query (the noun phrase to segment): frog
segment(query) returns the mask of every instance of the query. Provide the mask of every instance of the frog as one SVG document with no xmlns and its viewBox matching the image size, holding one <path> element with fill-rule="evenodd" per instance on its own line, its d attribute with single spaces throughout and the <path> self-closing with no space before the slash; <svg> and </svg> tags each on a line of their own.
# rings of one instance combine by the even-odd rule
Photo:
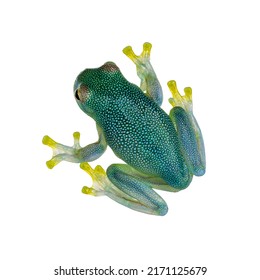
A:
<svg viewBox="0 0 260 280">
<path fill-rule="evenodd" d="M 74 97 L 81 110 L 95 121 L 98 137 L 97 141 L 82 147 L 80 143 L 80 132 L 73 133 L 74 142 L 73 146 L 64 145 L 57 142 L 47 135 L 43 137 L 42 143 L 53 149 L 53 157 L 45 163 L 51 169 L 62 161 L 66 161 L 80 164 L 80 168 L 89 174 L 92 179 L 92 187 L 83 186 L 82 193 L 89 195 L 98 196 L 105 195 L 111 199 L 133 210 L 152 215 L 164 216 L 168 211 L 167 202 L 154 190 L 176 192 L 183 190 L 189 186 L 194 176 L 200 176 L 204 175 L 206 168 L 205 152 L 204 143 L 201 130 L 193 113 L 192 90 L 189 86 L 184 89 L 184 94 L 180 94 L 175 80 L 171 80 L 167 84 L 172 95 L 168 100 L 172 107 L 168 115 L 162 108 L 163 96 L 162 87 L 152 66 L 150 58 L 152 43 L 145 42 L 140 55 L 136 55 L 131 46 L 124 47 L 123 53 L 135 63 L 137 75 L 140 79 L 140 87 L 128 81 L 114 62 L 109 61 L 97 68 L 88 68 L 79 73 L 75 81 L 73 91 Z M 112 163 L 105 171 L 99 164 L 93 169 L 89 163 L 101 157 L 106 150 L 107 146 L 111 148 L 115 155 L 125 163 Z"/>
</svg>

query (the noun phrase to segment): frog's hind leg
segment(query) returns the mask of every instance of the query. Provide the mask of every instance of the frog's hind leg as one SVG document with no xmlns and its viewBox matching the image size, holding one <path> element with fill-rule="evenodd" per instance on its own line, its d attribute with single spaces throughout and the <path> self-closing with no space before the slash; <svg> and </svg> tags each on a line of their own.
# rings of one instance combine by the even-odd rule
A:
<svg viewBox="0 0 260 280">
<path fill-rule="evenodd" d="M 138 177 L 140 173 L 129 166 L 125 164 L 114 164 L 108 167 L 106 174 L 102 167 L 98 166 L 94 169 L 91 168 L 89 164 L 84 162 L 79 166 L 84 170 L 93 178 L 93 185 L 91 188 L 87 187 L 83 187 L 82 192 L 86 194 L 97 196 L 102 195 L 106 195 L 115 201 L 131 209 L 144 213 L 163 216 L 167 213 L 168 209 L 167 205 L 163 199 L 152 189 L 153 185 L 152 183 L 146 182 L 145 178 Z"/>
<path fill-rule="evenodd" d="M 180 95 L 175 81 L 169 81 L 168 86 L 172 94 L 172 98 L 168 99 L 170 103 L 173 107 L 170 112 L 170 117 L 176 129 L 182 146 L 186 157 L 190 166 L 192 173 L 197 176 L 202 176 L 205 172 L 206 165 L 204 145 L 202 134 L 198 124 L 193 114 L 192 101 L 192 88 L 184 88 L 185 96 Z"/>
<path fill-rule="evenodd" d="M 151 44 L 147 42 L 143 44 L 143 50 L 140 56 L 137 56 L 133 51 L 131 46 L 128 46 L 123 49 L 124 54 L 127 56 L 135 63 L 138 77 L 141 79 L 141 83 L 140 87 L 148 97 L 152 98 L 159 106 L 161 106 L 163 98 L 162 89 L 154 70 L 150 62 L 150 54 L 152 46 Z"/>
</svg>

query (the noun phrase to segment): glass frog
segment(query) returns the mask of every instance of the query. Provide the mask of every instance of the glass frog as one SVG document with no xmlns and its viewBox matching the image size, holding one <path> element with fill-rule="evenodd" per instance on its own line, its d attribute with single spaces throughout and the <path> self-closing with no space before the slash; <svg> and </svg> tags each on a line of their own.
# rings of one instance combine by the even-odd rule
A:
<svg viewBox="0 0 260 280">
<path fill-rule="evenodd" d="M 141 55 L 137 56 L 129 45 L 122 51 L 135 63 L 138 75 L 141 81 L 140 88 L 126 80 L 115 63 L 107 62 L 101 67 L 93 69 L 86 69 L 79 74 L 74 84 L 74 97 L 81 110 L 95 120 L 98 134 L 98 141 L 81 148 L 79 141 L 81 135 L 77 132 L 73 133 L 74 145 L 70 147 L 56 142 L 48 136 L 44 136 L 43 143 L 53 149 L 53 158 L 46 163 L 48 168 L 52 168 L 62 161 L 80 163 L 80 167 L 92 177 L 93 183 L 92 187 L 83 187 L 82 192 L 93 196 L 105 195 L 119 203 L 134 210 L 153 215 L 165 215 L 168 210 L 167 204 L 153 189 L 158 189 L 172 192 L 176 192 L 185 189 L 191 183 L 193 175 L 202 176 L 205 172 L 205 156 L 204 145 L 201 131 L 193 114 L 192 103 L 192 91 L 189 87 L 184 89 L 185 94 L 180 96 L 175 81 L 169 81 L 168 86 L 172 94 L 169 102 L 173 107 L 168 115 L 161 108 L 163 96 L 161 87 L 150 61 L 150 52 L 152 47 L 151 43 L 144 43 Z M 100 166 L 96 166 L 93 170 L 88 162 L 94 161 L 105 152 L 107 145 L 111 148 L 115 155 L 123 160 L 126 164 L 111 164 L 106 171 Z"/>
</svg>

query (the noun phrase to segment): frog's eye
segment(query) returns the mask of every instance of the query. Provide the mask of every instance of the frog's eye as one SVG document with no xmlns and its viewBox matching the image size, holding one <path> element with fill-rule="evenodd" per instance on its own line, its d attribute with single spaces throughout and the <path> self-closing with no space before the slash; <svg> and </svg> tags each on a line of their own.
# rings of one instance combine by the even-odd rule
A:
<svg viewBox="0 0 260 280">
<path fill-rule="evenodd" d="M 75 92 L 74 95 L 75 93 L 75 98 L 79 101 L 83 103 L 85 103 L 89 97 L 89 91 L 87 87 L 83 85 L 81 85 L 78 89 L 77 88 Z"/>
<path fill-rule="evenodd" d="M 115 63 L 111 62 L 107 62 L 102 66 L 100 67 L 101 69 L 106 71 L 110 73 L 113 73 L 119 71 L 119 69 L 117 65 Z"/>
<path fill-rule="evenodd" d="M 75 92 L 75 98 L 80 101 L 80 99 L 78 93 L 78 88 Z"/>
</svg>

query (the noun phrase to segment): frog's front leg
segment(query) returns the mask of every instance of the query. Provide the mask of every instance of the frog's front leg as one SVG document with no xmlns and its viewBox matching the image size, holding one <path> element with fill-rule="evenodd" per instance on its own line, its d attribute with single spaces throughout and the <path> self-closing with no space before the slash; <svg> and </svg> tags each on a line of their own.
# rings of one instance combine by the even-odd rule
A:
<svg viewBox="0 0 260 280">
<path fill-rule="evenodd" d="M 202 134 L 198 124 L 193 114 L 192 97 L 192 89 L 188 87 L 184 89 L 185 94 L 184 96 L 180 95 L 175 81 L 169 81 L 168 86 L 172 94 L 172 98 L 168 99 L 170 103 L 173 107 L 170 112 L 170 117 L 176 129 L 186 157 L 190 165 L 191 171 L 194 175 L 199 176 L 204 175 L 206 166 L 205 153 L 204 144 Z"/>
<path fill-rule="evenodd" d="M 50 146 L 53 150 L 53 156 L 50 160 L 46 162 L 47 167 L 51 169 L 55 166 L 62 161 L 67 161 L 77 163 L 88 161 L 93 161 L 100 157 L 104 152 L 106 150 L 107 144 L 102 130 L 97 126 L 99 138 L 97 142 L 90 144 L 82 148 L 79 143 L 80 135 L 79 131 L 73 134 L 74 140 L 74 146 L 68 146 L 58 143 L 48 136 L 44 136 L 42 141 L 44 145 Z"/>
<path fill-rule="evenodd" d="M 152 98 L 159 106 L 161 106 L 163 99 L 162 89 L 158 79 L 152 66 L 150 60 L 150 54 L 152 46 L 151 44 L 147 42 L 143 44 L 143 50 L 140 56 L 137 56 L 133 51 L 131 46 L 128 46 L 123 49 L 124 54 L 127 56 L 135 63 L 138 77 L 141 79 L 141 83 L 140 87 L 148 97 Z"/>
<path fill-rule="evenodd" d="M 153 183 L 153 178 L 146 178 L 149 176 L 142 174 L 126 164 L 114 164 L 108 167 L 106 174 L 100 165 L 93 170 L 88 163 L 82 162 L 80 167 L 88 173 L 93 178 L 93 185 L 91 188 L 87 187 L 83 187 L 82 192 L 86 194 L 95 195 L 93 196 L 105 195 L 117 202 L 131 209 L 148 214 L 159 215 L 165 215 L 168 210 L 167 204 L 165 202 L 152 188 L 156 183 L 160 189 L 161 182 L 163 186 L 165 183 L 155 178 Z"/>
</svg>

